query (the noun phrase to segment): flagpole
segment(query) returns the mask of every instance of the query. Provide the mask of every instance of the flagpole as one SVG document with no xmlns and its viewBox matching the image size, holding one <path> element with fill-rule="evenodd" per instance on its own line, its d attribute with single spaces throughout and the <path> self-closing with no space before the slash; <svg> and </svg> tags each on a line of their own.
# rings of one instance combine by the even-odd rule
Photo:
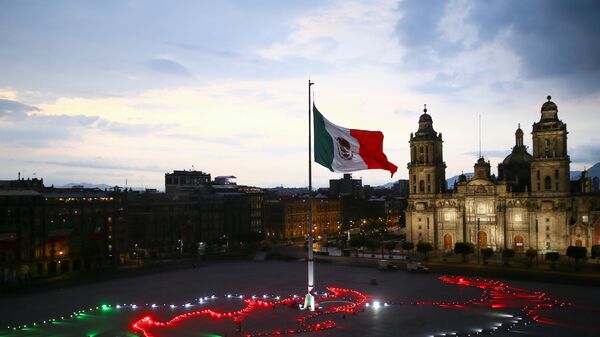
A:
<svg viewBox="0 0 600 337">
<path fill-rule="evenodd" d="M 312 207 L 313 209 L 312 200 L 312 139 L 311 134 L 312 122 L 311 87 L 314 83 L 309 80 L 308 84 L 308 154 L 309 152 L 308 161 L 309 182 L 308 201 L 309 204 L 308 209 L 308 219 L 307 230 L 308 236 L 308 256 L 307 260 L 308 266 L 308 280 L 307 293 L 305 297 L 304 305 L 303 309 L 307 309 L 313 311 L 315 310 L 315 299 L 313 294 L 314 288 L 314 270 L 313 255 L 312 218 Z"/>
</svg>

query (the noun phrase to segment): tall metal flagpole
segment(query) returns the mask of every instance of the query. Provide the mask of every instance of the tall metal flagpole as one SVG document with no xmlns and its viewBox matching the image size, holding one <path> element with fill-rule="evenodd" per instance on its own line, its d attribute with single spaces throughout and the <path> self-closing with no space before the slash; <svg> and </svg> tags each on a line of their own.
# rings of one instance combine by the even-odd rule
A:
<svg viewBox="0 0 600 337">
<path fill-rule="evenodd" d="M 308 264 L 308 287 L 303 309 L 307 309 L 313 311 L 316 309 L 315 299 L 313 294 L 314 288 L 314 271 L 313 256 L 312 217 L 312 139 L 311 134 L 312 122 L 311 87 L 314 83 L 309 80 L 308 84 L 308 149 L 309 157 L 308 155 L 309 189 L 309 194 L 308 201 L 309 205 L 308 210 L 308 222 L 307 226 L 308 234 L 308 256 L 307 260 Z"/>
</svg>

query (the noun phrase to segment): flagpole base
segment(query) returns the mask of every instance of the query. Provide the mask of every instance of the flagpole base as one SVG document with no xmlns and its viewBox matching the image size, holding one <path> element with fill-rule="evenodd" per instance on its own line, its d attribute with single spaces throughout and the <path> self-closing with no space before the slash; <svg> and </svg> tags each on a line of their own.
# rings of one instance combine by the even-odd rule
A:
<svg viewBox="0 0 600 337">
<path fill-rule="evenodd" d="M 301 308 L 303 310 L 307 310 L 314 311 L 317 309 L 315 299 L 313 295 L 309 293 L 308 292 L 305 296 L 305 299 L 303 307 L 302 305 Z"/>
</svg>

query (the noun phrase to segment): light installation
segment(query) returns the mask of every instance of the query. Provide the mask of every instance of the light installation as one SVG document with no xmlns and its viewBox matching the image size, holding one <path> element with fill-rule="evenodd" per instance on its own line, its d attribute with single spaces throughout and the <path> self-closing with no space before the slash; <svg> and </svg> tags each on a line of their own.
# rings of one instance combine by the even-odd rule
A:
<svg viewBox="0 0 600 337">
<path fill-rule="evenodd" d="M 242 334 L 246 337 L 304 333 L 320 331 L 333 328 L 337 325 L 330 319 L 322 320 L 328 316 L 335 313 L 355 313 L 356 309 L 364 305 L 367 299 L 366 295 L 354 290 L 330 287 L 326 289 L 331 293 L 326 293 L 319 296 L 315 294 L 320 302 L 325 303 L 329 300 L 334 300 L 342 302 L 344 304 L 335 305 L 327 309 L 319 311 L 313 311 L 298 318 L 298 328 L 294 329 L 266 331 Z M 151 316 L 147 316 L 132 324 L 132 329 L 141 333 L 146 337 L 160 337 L 150 331 L 152 328 L 161 327 L 174 327 L 184 320 L 200 316 L 206 315 L 216 319 L 230 319 L 237 323 L 242 321 L 257 309 L 262 308 L 273 308 L 277 306 L 294 304 L 298 306 L 303 302 L 297 295 L 280 300 L 267 300 L 251 298 L 243 299 L 247 306 L 240 310 L 225 312 L 219 312 L 211 309 L 207 309 L 185 313 L 174 317 L 166 322 L 160 322 L 153 320 Z M 310 323 L 318 319 L 318 321 Z"/>
<path fill-rule="evenodd" d="M 528 290 L 514 287 L 500 281 L 456 276 L 441 276 L 440 280 L 445 283 L 463 287 L 471 287 L 483 290 L 479 296 L 460 301 L 436 301 L 384 302 L 372 299 L 369 303 L 367 295 L 355 290 L 332 287 L 327 288 L 327 293 L 315 293 L 316 298 L 322 307 L 314 311 L 304 312 L 296 318 L 296 327 L 291 329 L 277 328 L 266 331 L 238 331 L 237 335 L 248 337 L 303 334 L 333 329 L 337 326 L 336 321 L 347 314 L 357 315 L 368 309 L 381 310 L 387 307 L 400 305 L 433 306 L 453 310 L 472 310 L 484 306 L 493 311 L 520 311 L 520 316 L 498 312 L 499 319 L 491 325 L 462 331 L 450 331 L 439 333 L 432 336 L 473 336 L 481 334 L 491 334 L 501 331 L 509 331 L 515 327 L 538 323 L 546 324 L 554 322 L 546 314 L 548 309 L 569 307 L 572 303 L 554 298 L 544 292 Z M 69 320 L 94 312 L 117 310 L 149 310 L 142 318 L 129 323 L 132 331 L 145 337 L 162 337 L 156 330 L 169 329 L 177 329 L 179 324 L 195 318 L 206 317 L 222 322 L 241 324 L 244 320 L 251 317 L 257 310 L 282 306 L 301 308 L 304 299 L 295 295 L 284 298 L 275 295 L 249 296 L 227 294 L 223 297 L 240 299 L 246 305 L 242 309 L 231 311 L 219 311 L 209 308 L 193 310 L 218 298 L 214 295 L 195 299 L 193 303 L 189 302 L 178 305 L 172 304 L 136 304 L 132 303 L 114 304 L 106 304 L 79 310 L 67 315 L 60 316 L 24 325 L 7 327 L 16 331 L 33 327 L 37 328 L 57 322 Z M 190 311 L 174 316 L 168 320 L 162 321 L 152 318 L 151 311 L 158 307 L 179 308 Z"/>
</svg>

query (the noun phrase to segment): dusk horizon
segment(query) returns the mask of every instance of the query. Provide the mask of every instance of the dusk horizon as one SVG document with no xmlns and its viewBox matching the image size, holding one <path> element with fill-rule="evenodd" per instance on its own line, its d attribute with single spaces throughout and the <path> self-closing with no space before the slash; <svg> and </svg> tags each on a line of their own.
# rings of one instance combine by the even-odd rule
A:
<svg viewBox="0 0 600 337">
<path fill-rule="evenodd" d="M 4 1 L 0 15 L 0 68 L 4 69 L 0 82 L 0 179 L 13 179 L 17 176 L 43 178 L 48 185 L 82 182 L 123 186 L 126 179 L 132 185 L 163 189 L 165 172 L 193 168 L 216 175 L 234 175 L 242 185 L 307 187 L 307 100 L 306 83 L 309 77 L 315 82 L 315 102 L 324 115 L 337 124 L 351 128 L 383 131 L 384 150 L 390 161 L 400 167 L 392 180 L 385 171 L 373 170 L 354 173 L 367 185 L 379 185 L 407 178 L 408 142 L 426 103 L 435 129 L 444 135 L 448 177 L 471 171 L 478 153 L 478 115 L 482 121 L 482 152 L 494 170 L 514 145 L 514 133 L 519 123 L 528 136 L 533 123 L 539 120 L 540 109 L 549 94 L 559 107 L 558 117 L 569 125 L 569 148 L 573 170 L 581 170 L 600 161 L 599 140 L 592 120 L 600 103 L 600 54 L 597 34 L 599 14 L 596 2 L 581 1 L 572 5 L 557 1 L 505 2 L 490 4 L 468 1 L 451 1 L 440 7 L 432 2 L 394 1 L 357 2 L 353 1 L 303 2 L 283 5 L 273 2 L 179 2 L 176 7 L 158 2 L 110 2 L 94 3 Z M 324 186 L 341 176 L 320 167 L 313 171 L 314 186 Z M 531 137 L 525 136 L 525 145 L 531 145 Z"/>
</svg>

